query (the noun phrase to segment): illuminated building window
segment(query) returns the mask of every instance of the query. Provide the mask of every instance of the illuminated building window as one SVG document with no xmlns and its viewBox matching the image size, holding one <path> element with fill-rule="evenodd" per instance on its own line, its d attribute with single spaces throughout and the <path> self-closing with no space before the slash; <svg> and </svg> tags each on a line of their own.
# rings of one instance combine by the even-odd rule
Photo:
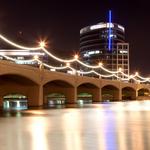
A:
<svg viewBox="0 0 150 150">
<path fill-rule="evenodd" d="M 20 57 L 22 56 L 16 58 L 19 60 L 24 60 L 24 57 Z"/>
<path fill-rule="evenodd" d="M 127 54 L 129 52 L 125 50 L 120 50 L 119 53 L 123 54 Z"/>
</svg>

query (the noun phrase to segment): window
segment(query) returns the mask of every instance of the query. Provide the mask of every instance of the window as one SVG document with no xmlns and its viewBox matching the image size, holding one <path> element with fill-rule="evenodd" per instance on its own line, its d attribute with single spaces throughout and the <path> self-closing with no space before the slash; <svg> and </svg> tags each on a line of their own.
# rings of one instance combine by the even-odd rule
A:
<svg viewBox="0 0 150 150">
<path fill-rule="evenodd" d="M 20 56 L 21 57 L 17 57 L 18 60 L 24 60 L 24 57 Z"/>
<path fill-rule="evenodd" d="M 118 45 L 118 49 L 122 49 L 122 45 Z"/>
<path fill-rule="evenodd" d="M 124 61 L 124 64 L 128 64 L 128 61 Z"/>
<path fill-rule="evenodd" d="M 122 56 L 118 56 L 118 59 L 122 59 Z"/>
<path fill-rule="evenodd" d="M 128 66 L 126 65 L 125 64 L 124 69 L 128 69 Z"/>
<path fill-rule="evenodd" d="M 123 49 L 128 49 L 128 45 L 123 45 Z"/>
<path fill-rule="evenodd" d="M 127 59 L 129 57 L 126 55 L 125 54 L 124 59 Z"/>
<path fill-rule="evenodd" d="M 118 62 L 115 60 L 113 60 L 113 63 L 116 64 Z"/>
<path fill-rule="evenodd" d="M 118 61 L 118 64 L 122 64 L 122 61 Z"/>
</svg>

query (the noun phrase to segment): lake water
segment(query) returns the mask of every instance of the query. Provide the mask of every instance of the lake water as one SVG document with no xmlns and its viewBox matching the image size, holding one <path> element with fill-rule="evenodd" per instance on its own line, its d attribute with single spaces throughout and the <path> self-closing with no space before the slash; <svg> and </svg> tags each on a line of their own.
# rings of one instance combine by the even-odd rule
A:
<svg viewBox="0 0 150 150">
<path fill-rule="evenodd" d="M 68 106 L 73 108 L 41 109 L 36 109 L 14 112 L 5 112 L 1 111 L 0 120 L 0 150 L 150 150 L 150 101 L 134 101 L 130 102 L 118 102 L 98 104 L 89 104 L 81 106 Z"/>
</svg>

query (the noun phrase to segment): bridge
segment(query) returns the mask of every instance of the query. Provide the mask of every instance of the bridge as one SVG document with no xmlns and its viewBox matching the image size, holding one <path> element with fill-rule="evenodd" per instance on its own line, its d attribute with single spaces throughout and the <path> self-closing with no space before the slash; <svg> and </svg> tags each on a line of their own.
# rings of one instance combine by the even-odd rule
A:
<svg viewBox="0 0 150 150">
<path fill-rule="evenodd" d="M 102 79 L 91 77 L 75 75 L 59 72 L 50 71 L 43 68 L 38 68 L 30 66 L 17 64 L 10 61 L 0 60 L 0 106 L 4 105 L 3 104 L 3 100 L 4 96 L 9 94 L 16 93 L 22 94 L 28 97 L 28 106 L 41 106 L 48 103 L 47 100 L 47 96 L 52 93 L 60 93 L 64 95 L 67 103 L 76 103 L 81 92 L 82 93 L 88 93 L 92 95 L 92 102 L 100 102 L 106 99 L 105 96 L 110 95 L 112 100 L 120 101 L 124 100 L 125 93 L 127 93 L 129 99 L 134 100 L 140 97 L 140 92 L 146 92 L 150 93 L 150 84 L 130 83 L 117 80 L 110 80 Z"/>
</svg>

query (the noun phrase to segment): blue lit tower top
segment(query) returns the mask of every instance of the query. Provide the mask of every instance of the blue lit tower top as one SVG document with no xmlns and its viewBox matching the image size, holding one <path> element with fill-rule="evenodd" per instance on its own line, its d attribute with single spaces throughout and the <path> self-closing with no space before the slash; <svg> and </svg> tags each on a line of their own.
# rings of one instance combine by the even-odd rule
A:
<svg viewBox="0 0 150 150">
<path fill-rule="evenodd" d="M 81 29 L 80 32 L 80 51 L 87 59 L 93 57 L 93 59 L 97 57 L 97 59 L 99 59 L 108 53 L 109 54 L 113 51 L 111 50 L 116 50 L 117 46 L 117 43 L 124 43 L 125 41 L 125 29 L 122 25 L 115 23 L 112 22 L 112 15 L 111 10 L 109 10 L 107 22 L 100 22 L 94 25 L 87 26 Z M 94 56 L 95 55 L 97 56 Z"/>
<path fill-rule="evenodd" d="M 110 9 L 109 12 L 109 26 L 108 39 L 108 50 L 111 51 L 112 47 L 111 33 L 111 29 L 112 17 L 112 13 Z"/>
<path fill-rule="evenodd" d="M 124 69 L 125 72 L 125 70 L 127 71 L 128 69 L 128 65 L 127 67 L 128 62 L 128 51 L 127 52 L 127 53 L 124 53 L 124 51 L 120 51 L 118 54 L 118 48 L 121 47 L 123 47 L 119 49 L 124 49 L 124 47 L 127 47 L 128 48 L 128 46 L 118 46 L 120 45 L 124 45 L 126 41 L 125 40 L 125 29 L 122 25 L 115 23 L 113 23 L 113 19 L 112 12 L 110 9 L 107 14 L 107 17 L 106 22 L 100 22 L 96 24 L 88 26 L 85 27 L 80 30 L 80 53 L 81 57 L 86 63 L 95 65 L 96 64 L 101 61 L 105 66 L 107 68 L 114 71 L 118 70 L 118 66 L 120 65 L 123 69 L 122 64 L 126 65 Z M 119 54 L 121 59 L 121 60 L 118 61 L 118 57 Z M 127 55 L 124 57 L 123 57 L 121 56 L 123 55 Z M 124 60 L 124 59 L 126 59 L 125 63 Z"/>
</svg>

